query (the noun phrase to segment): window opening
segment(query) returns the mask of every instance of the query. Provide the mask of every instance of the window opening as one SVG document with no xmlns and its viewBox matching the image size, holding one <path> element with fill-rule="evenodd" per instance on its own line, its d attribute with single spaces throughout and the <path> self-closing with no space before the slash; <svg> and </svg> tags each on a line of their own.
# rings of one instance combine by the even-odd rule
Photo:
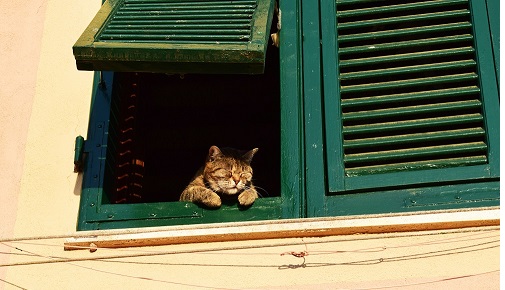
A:
<svg viewBox="0 0 505 290">
<path fill-rule="evenodd" d="M 203 163 L 211 145 L 244 149 L 260 148 L 253 160 L 252 165 L 254 172 L 253 181 L 262 197 L 280 197 L 280 116 L 279 63 L 278 48 L 268 49 L 265 75 L 195 74 L 115 73 L 111 111 L 104 190 L 102 202 L 107 203 L 165 202 L 178 201 L 180 194 Z"/>
</svg>

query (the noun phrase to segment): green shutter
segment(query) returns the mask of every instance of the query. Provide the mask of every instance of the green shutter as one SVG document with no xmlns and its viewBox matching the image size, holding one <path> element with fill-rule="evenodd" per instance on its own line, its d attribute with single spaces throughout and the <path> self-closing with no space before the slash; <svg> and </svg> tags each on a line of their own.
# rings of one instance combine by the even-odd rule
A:
<svg viewBox="0 0 505 290">
<path fill-rule="evenodd" d="M 395 171 L 425 169 L 483 164 L 487 162 L 485 135 L 472 29 L 468 0 L 456 1 L 428 1 L 409 4 L 387 3 L 376 3 L 364 8 L 356 3 L 337 3 L 337 20 L 339 55 L 339 73 L 343 127 L 345 176 L 355 176 Z"/>
<path fill-rule="evenodd" d="M 491 43 L 478 43 L 476 33 L 490 33 L 486 31 L 477 31 L 474 12 L 479 10 L 466 0 L 426 1 L 341 1 L 336 2 L 337 88 L 334 95 L 326 94 L 325 105 L 334 106 L 326 109 L 329 113 L 327 117 L 327 137 L 331 146 L 342 147 L 329 156 L 333 162 L 328 165 L 340 168 L 329 171 L 341 175 L 330 178 L 330 188 L 337 190 L 429 182 L 490 176 L 487 166 L 496 160 L 490 160 L 490 143 L 493 138 L 486 123 L 497 122 L 492 104 L 498 100 L 496 87 L 481 76 L 492 72 L 492 63 L 479 63 L 484 59 L 478 54 L 488 54 L 487 47 Z M 435 169 L 470 167 L 475 169 L 458 169 L 453 174 Z M 408 172 L 403 176 L 384 174 Z M 488 106 L 484 106 L 485 94 L 489 101 Z"/>
<path fill-rule="evenodd" d="M 226 1 L 204 0 L 108 0 L 103 5 L 93 20 L 73 47 L 78 70 L 138 71 L 178 73 L 262 73 L 264 69 L 265 56 L 273 13 L 274 0 L 242 0 Z"/>
<path fill-rule="evenodd" d="M 316 12 L 303 14 L 311 19 L 303 19 L 304 37 L 311 40 L 304 43 L 304 113 L 305 121 L 307 214 L 313 216 L 368 214 L 499 205 L 499 99 L 488 15 L 485 1 L 461 0 L 422 0 L 380 1 L 335 0 L 321 2 Z M 319 28 L 313 25 L 318 19 L 320 24 Z"/>
</svg>

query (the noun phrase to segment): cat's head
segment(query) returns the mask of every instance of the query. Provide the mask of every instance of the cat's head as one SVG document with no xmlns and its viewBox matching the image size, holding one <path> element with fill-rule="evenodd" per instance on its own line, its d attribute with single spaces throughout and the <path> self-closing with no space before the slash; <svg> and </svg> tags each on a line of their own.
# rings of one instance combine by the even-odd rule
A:
<svg viewBox="0 0 505 290">
<path fill-rule="evenodd" d="M 224 194 L 231 195 L 236 194 L 242 191 L 251 184 L 253 172 L 250 164 L 254 154 L 258 151 L 258 147 L 249 151 L 243 151 L 230 148 L 226 148 L 220 149 L 216 146 L 212 146 L 209 150 L 204 170 L 204 178 L 208 185 L 213 191 Z"/>
</svg>

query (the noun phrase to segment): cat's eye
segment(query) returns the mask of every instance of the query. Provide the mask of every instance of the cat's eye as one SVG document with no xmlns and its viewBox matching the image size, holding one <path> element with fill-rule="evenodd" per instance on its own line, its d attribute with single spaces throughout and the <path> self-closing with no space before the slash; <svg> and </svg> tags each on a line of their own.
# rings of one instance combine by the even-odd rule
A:
<svg viewBox="0 0 505 290">
<path fill-rule="evenodd" d="M 215 171 L 215 175 L 219 177 L 228 178 L 230 178 L 232 176 L 232 172 L 228 170 L 222 169 L 218 169 L 220 170 Z"/>
</svg>

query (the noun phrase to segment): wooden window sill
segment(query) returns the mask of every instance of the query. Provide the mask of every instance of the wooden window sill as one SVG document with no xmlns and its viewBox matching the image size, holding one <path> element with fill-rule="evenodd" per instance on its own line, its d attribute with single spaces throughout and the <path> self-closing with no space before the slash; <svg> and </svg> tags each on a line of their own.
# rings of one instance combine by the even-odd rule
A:
<svg viewBox="0 0 505 290">
<path fill-rule="evenodd" d="M 70 250 L 98 248 L 111 248 L 132 247 L 195 243 L 201 243 L 282 238 L 313 237 L 360 234 L 425 231 L 430 230 L 441 230 L 487 226 L 496 226 L 500 224 L 500 212 L 499 207 L 479 208 L 481 209 L 447 210 L 409 213 L 351 216 L 259 221 L 251 222 L 240 222 L 178 226 L 92 231 L 82 232 L 71 238 L 65 239 L 64 250 Z"/>
</svg>

